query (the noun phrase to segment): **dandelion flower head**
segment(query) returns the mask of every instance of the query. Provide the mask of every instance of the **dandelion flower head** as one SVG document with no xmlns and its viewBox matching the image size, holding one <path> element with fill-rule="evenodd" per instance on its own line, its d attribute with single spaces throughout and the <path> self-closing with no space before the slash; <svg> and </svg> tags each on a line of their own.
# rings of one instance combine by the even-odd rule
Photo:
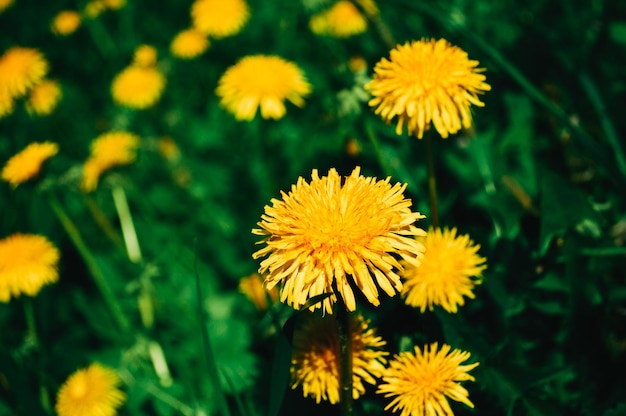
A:
<svg viewBox="0 0 626 416">
<path fill-rule="evenodd" d="M 484 103 L 479 100 L 478 95 L 490 89 L 482 69 L 477 69 L 478 61 L 470 60 L 466 52 L 459 48 L 451 45 L 445 39 L 408 42 L 391 50 L 389 59 L 384 58 L 377 63 L 374 69 L 374 77 L 365 87 L 372 95 L 369 105 L 376 108 L 375 113 L 380 115 L 388 124 L 396 117 L 398 118 L 396 133 L 401 135 L 405 124 L 409 134 L 422 138 L 424 132 L 432 124 L 443 139 L 463 128 L 470 128 L 472 119 L 470 109 L 471 104 L 482 107 Z"/>
<path fill-rule="evenodd" d="M 43 236 L 17 233 L 0 240 L 0 302 L 8 302 L 12 296 L 16 297 L 22 294 L 33 296 L 37 295 L 44 286 L 56 282 L 58 278 L 58 263 L 60 256 L 59 250 Z"/>
<path fill-rule="evenodd" d="M 239 282 L 239 291 L 247 297 L 255 306 L 260 311 L 264 311 L 268 309 L 269 305 L 268 298 L 272 302 L 276 301 L 278 297 L 278 293 L 275 287 L 269 291 L 266 290 L 263 284 L 263 279 L 257 272 L 243 278 Z"/>
<path fill-rule="evenodd" d="M 56 107 L 62 96 L 62 91 L 59 83 L 52 80 L 44 80 L 38 84 L 30 91 L 28 99 L 26 103 L 28 113 L 42 116 L 51 114 Z"/>
<path fill-rule="evenodd" d="M 15 155 L 9 159 L 3 168 L 0 177 L 5 181 L 15 187 L 35 177 L 39 173 L 44 162 L 51 157 L 58 153 L 58 144 L 50 142 L 44 142 L 42 143 L 32 143 Z"/>
<path fill-rule="evenodd" d="M 98 17 L 101 13 L 105 11 L 107 7 L 103 1 L 99 0 L 91 0 L 85 5 L 84 10 L 84 15 L 89 18 L 94 18 Z"/>
<path fill-rule="evenodd" d="M 333 5 L 330 9 L 321 12 L 313 16 L 309 23 L 311 30 L 318 35 L 326 35 L 341 38 L 345 38 L 365 32 L 367 28 L 367 21 L 353 3 L 348 0 L 340 0 Z"/>
<path fill-rule="evenodd" d="M 86 192 L 91 192 L 96 188 L 100 177 L 106 170 L 116 166 L 126 165 L 132 163 L 136 157 L 136 151 L 140 141 L 139 137 L 131 133 L 122 131 L 115 131 L 102 134 L 95 139 L 91 145 L 91 154 L 83 166 L 83 177 L 81 185 L 82 189 Z"/>
<path fill-rule="evenodd" d="M 43 79 L 47 74 L 49 67 L 48 63 L 44 57 L 37 49 L 20 47 L 12 47 L 3 54 L 0 58 L 0 91 L 4 91 L 14 98 L 20 97 L 26 94 L 28 90 Z"/>
<path fill-rule="evenodd" d="M 2 13 L 4 11 L 14 3 L 14 0 L 0 0 L 0 13 Z"/>
<path fill-rule="evenodd" d="M 154 105 L 159 101 L 166 84 L 165 76 L 155 67 L 145 67 L 132 65 L 126 68 L 115 77 L 112 83 L 111 90 L 112 95 L 115 102 L 122 106 L 139 110 L 148 108 Z"/>
<path fill-rule="evenodd" d="M 481 274 L 486 267 L 486 259 L 477 254 L 481 246 L 474 244 L 468 235 L 457 235 L 457 229 L 430 229 L 425 237 L 420 238 L 426 249 L 419 268 L 407 263 L 401 274 L 404 283 L 403 294 L 406 304 L 415 307 L 419 307 L 423 313 L 427 308 L 432 311 L 435 304 L 440 306 L 450 313 L 456 313 L 459 306 L 464 305 L 464 297 L 475 298 L 473 291 L 475 285 L 482 283 Z"/>
<path fill-rule="evenodd" d="M 126 396 L 119 388 L 121 381 L 114 370 L 96 363 L 74 372 L 66 381 L 58 391 L 55 409 L 59 416 L 82 416 L 86 415 L 113 416 L 117 414 L 117 409 L 126 401 Z"/>
<path fill-rule="evenodd" d="M 393 400 L 385 407 L 385 411 L 391 408 L 393 413 L 401 409 L 401 416 L 452 416 L 453 412 L 447 398 L 463 403 L 472 408 L 473 404 L 468 397 L 470 393 L 459 383 L 465 381 L 474 381 L 474 377 L 467 373 L 480 363 L 460 365 L 470 357 L 470 353 L 456 349 L 450 353 L 451 347 L 444 344 L 439 351 L 437 343 L 433 343 L 429 346 L 425 346 L 423 352 L 416 346 L 413 352 L 403 352 L 393 357 L 384 371 L 377 392 L 388 398 L 393 397 Z"/>
<path fill-rule="evenodd" d="M 201 32 L 194 29 L 187 29 L 180 32 L 175 36 L 170 45 L 170 50 L 173 56 L 182 59 L 192 59 L 204 53 L 209 48 L 209 39 Z"/>
<path fill-rule="evenodd" d="M 102 0 L 102 2 L 107 9 L 112 10 L 118 10 L 122 8 L 126 5 L 127 0 Z"/>
<path fill-rule="evenodd" d="M 330 316 L 322 317 L 311 315 L 294 333 L 291 372 L 292 386 L 294 390 L 301 384 L 304 397 L 313 397 L 318 404 L 323 400 L 334 404 L 339 402 L 340 394 L 340 353 L 339 330 L 337 320 Z M 386 343 L 381 337 L 377 336 L 374 329 L 369 326 L 369 321 L 358 315 L 351 315 L 351 340 L 353 375 L 353 398 L 357 399 L 366 392 L 364 383 L 376 385 L 376 378 L 380 377 L 385 367 L 387 352 L 383 350 Z"/>
<path fill-rule="evenodd" d="M 391 297 L 402 289 L 401 279 L 396 271 L 402 269 L 399 258 L 417 267 L 424 248 L 414 237 L 424 235 L 424 231 L 412 224 L 425 216 L 410 210 L 411 201 L 403 196 L 406 185 L 396 184 L 392 186 L 389 177 L 385 180 L 362 176 L 358 166 L 343 182 L 336 170 L 331 168 L 327 176 L 319 177 L 318 170 L 313 170 L 310 184 L 300 177 L 289 193 L 281 192 L 283 200 L 271 199 L 272 206 L 265 206 L 265 212 L 253 233 L 265 237 L 260 243 L 267 245 L 253 254 L 254 259 L 267 256 L 260 264 L 259 274 L 267 274 L 265 283 L 268 290 L 281 283 L 281 300 L 299 310 L 310 298 L 326 293 L 333 293 L 320 304 L 313 305 L 311 309 L 322 307 L 324 312 L 332 313 L 332 305 L 340 295 L 348 310 L 355 311 L 356 305 L 353 284 L 374 305 L 380 305 L 377 286 Z"/>
<path fill-rule="evenodd" d="M 235 35 L 242 29 L 249 19 L 250 13 L 248 5 L 245 0 L 195 0 L 191 8 L 191 15 L 194 28 L 207 35 L 216 38 L 222 38 Z"/>
<path fill-rule="evenodd" d="M 12 96 L 5 90 L 0 89 L 0 118 L 4 117 L 12 113 L 14 109 L 14 101 Z"/>
<path fill-rule="evenodd" d="M 79 13 L 75 11 L 71 10 L 66 10 L 58 13 L 53 20 L 51 27 L 53 33 L 60 36 L 67 36 L 73 33 L 77 30 L 81 23 L 81 17 Z"/>
<path fill-rule="evenodd" d="M 235 116 L 237 120 L 251 121 L 260 107 L 261 116 L 265 119 L 281 119 L 287 111 L 283 101 L 287 100 L 299 107 L 304 106 L 304 99 L 311 91 L 311 86 L 298 66 L 277 56 L 254 55 L 242 58 L 239 62 L 227 69 L 218 82 L 216 93 L 221 99 L 220 104 Z"/>
<path fill-rule="evenodd" d="M 144 45 L 141 45 L 135 49 L 133 59 L 133 65 L 137 66 L 146 67 L 150 67 L 156 65 L 157 59 L 158 54 L 156 48 L 150 45 Z"/>
</svg>

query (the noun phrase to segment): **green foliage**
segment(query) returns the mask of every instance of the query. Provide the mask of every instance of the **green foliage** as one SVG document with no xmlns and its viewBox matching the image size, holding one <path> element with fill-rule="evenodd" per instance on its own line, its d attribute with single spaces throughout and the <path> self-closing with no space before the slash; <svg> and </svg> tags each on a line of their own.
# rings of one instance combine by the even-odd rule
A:
<svg viewBox="0 0 626 416">
<path fill-rule="evenodd" d="M 29 116 L 20 97 L 12 113 L 0 118 L 0 166 L 33 141 L 52 141 L 60 145 L 60 153 L 48 161 L 37 179 L 15 187 L 0 182 L 0 239 L 17 232 L 43 234 L 61 250 L 60 279 L 31 299 L 20 297 L 0 304 L 0 415 L 52 415 L 57 390 L 71 373 L 96 361 L 118 370 L 128 399 L 119 414 L 258 416 L 338 414 L 338 407 L 317 403 L 289 385 L 291 334 L 299 316 L 278 301 L 262 311 L 239 291 L 239 280 L 257 271 L 260 263 L 251 257 L 260 238 L 251 234 L 266 206 L 315 168 L 323 175 L 333 166 L 344 176 L 360 165 L 364 174 L 405 183 L 414 208 L 428 216 L 419 227 L 430 227 L 426 141 L 397 134 L 370 109 L 365 89 L 377 61 L 389 55 L 388 35 L 397 43 L 424 38 L 446 38 L 480 62 L 492 90 L 481 96 L 486 107 L 472 107 L 473 127 L 434 144 L 440 223 L 471 235 L 487 262 L 483 283 L 457 314 L 416 310 L 383 295 L 378 309 L 358 299 L 358 310 L 371 318 L 391 354 L 438 340 L 467 351 L 481 364 L 471 373 L 477 381 L 465 384 L 475 409 L 452 403 L 456 415 L 625 415 L 623 373 L 626 366 L 626 212 L 623 102 L 625 94 L 626 5 L 619 2 L 576 0 L 572 2 L 457 0 L 436 1 L 394 0 L 377 2 L 381 12 L 364 33 L 343 40 L 313 34 L 308 25 L 310 17 L 332 1 L 248 1 L 252 17 L 237 36 L 211 40 L 210 48 L 195 60 L 177 60 L 168 49 L 173 36 L 190 25 L 190 2 L 129 0 L 123 8 L 85 19 L 75 34 L 55 38 L 49 24 L 58 11 L 85 7 L 87 2 L 16 2 L 0 14 L 0 55 L 13 46 L 38 48 L 50 63 L 50 78 L 60 81 L 64 96 L 51 116 Z M 288 103 L 285 118 L 239 122 L 221 106 L 215 92 L 220 75 L 241 58 L 252 54 L 276 54 L 299 65 L 314 89 L 302 109 Z M 154 45 L 168 85 L 156 106 L 143 110 L 122 109 L 110 96 L 111 79 L 131 62 L 136 46 Z M 86 194 L 78 187 L 91 141 L 103 132 L 122 128 L 142 136 L 136 162 L 107 172 L 94 192 Z M 113 189 L 124 192 L 140 250 L 140 259 L 131 258 L 123 217 L 112 196 Z M 380 415 L 388 402 L 371 388 L 354 404 L 358 415 Z M 180 155 L 167 157 L 160 151 L 163 137 L 172 138 Z M 350 69 L 350 59 L 359 57 L 368 64 L 362 72 Z M 34 329 L 25 312 L 30 301 L 34 310 Z M 202 302 L 198 306 L 196 277 L 202 285 Z M 209 340 L 208 349 L 201 339 L 204 330 Z"/>
</svg>

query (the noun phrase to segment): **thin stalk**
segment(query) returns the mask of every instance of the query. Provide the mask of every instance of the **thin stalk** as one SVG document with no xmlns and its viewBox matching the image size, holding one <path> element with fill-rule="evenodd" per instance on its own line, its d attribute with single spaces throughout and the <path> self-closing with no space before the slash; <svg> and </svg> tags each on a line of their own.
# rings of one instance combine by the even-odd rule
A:
<svg viewBox="0 0 626 416">
<path fill-rule="evenodd" d="M 215 357 L 212 349 L 209 335 L 206 315 L 203 306 L 203 300 L 201 284 L 199 275 L 197 271 L 197 254 L 194 260 L 194 265 L 196 285 L 197 302 L 198 314 L 201 327 L 200 329 L 204 354 L 206 361 L 208 373 L 214 389 L 217 402 L 217 407 L 222 415 L 223 416 L 230 416 L 231 413 L 226 400 L 225 395 L 222 389 Z"/>
<path fill-rule="evenodd" d="M 429 198 L 431 211 L 431 221 L 433 228 L 437 229 L 439 227 L 438 204 L 437 200 L 436 179 L 434 163 L 434 153 L 433 134 L 426 134 L 427 159 L 428 179 Z"/>
<path fill-rule="evenodd" d="M 100 292 L 102 297 L 117 325 L 122 331 L 126 332 L 130 329 L 130 325 L 121 307 L 107 281 L 97 264 L 96 260 L 84 241 L 77 227 L 55 196 L 51 193 L 48 198 L 49 204 L 72 242 L 81 256 L 93 279 Z"/>
<path fill-rule="evenodd" d="M 392 175 L 391 169 L 387 161 L 382 152 L 379 142 L 378 138 L 372 127 L 370 123 L 366 122 L 365 127 L 367 136 L 372 144 L 374 152 L 377 158 L 384 175 L 388 177 Z"/>
<path fill-rule="evenodd" d="M 342 416 L 349 416 L 353 415 L 353 368 L 352 343 L 351 316 L 344 303 L 338 296 L 337 307 L 337 316 L 339 333 L 340 355 L 340 369 L 339 373 L 340 377 L 340 408 Z"/>
<path fill-rule="evenodd" d="M 114 185 L 112 189 L 112 195 L 118 215 L 127 252 L 129 259 L 134 263 L 141 263 L 142 259 L 142 256 L 134 224 L 125 193 L 122 187 L 118 185 Z"/>
<path fill-rule="evenodd" d="M 47 414 L 50 414 L 52 410 L 49 393 L 43 382 L 44 375 L 42 365 L 40 346 L 38 337 L 33 303 L 32 299 L 28 298 L 24 302 L 24 311 L 27 328 L 27 344 L 33 347 L 36 355 L 38 379 L 39 379 L 40 399 L 42 407 Z"/>
</svg>

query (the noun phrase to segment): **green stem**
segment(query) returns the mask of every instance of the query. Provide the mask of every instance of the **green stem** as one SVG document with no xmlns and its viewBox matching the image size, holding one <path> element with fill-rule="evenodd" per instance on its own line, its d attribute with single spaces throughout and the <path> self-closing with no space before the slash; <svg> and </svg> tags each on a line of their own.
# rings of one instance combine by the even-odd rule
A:
<svg viewBox="0 0 626 416">
<path fill-rule="evenodd" d="M 201 327 L 200 329 L 202 341 L 202 345 L 207 366 L 208 374 L 214 389 L 217 402 L 217 406 L 222 416 L 230 416 L 230 410 L 227 403 L 225 395 L 222 389 L 219 377 L 218 368 L 212 348 L 208 331 L 208 325 L 206 314 L 204 310 L 201 284 L 199 275 L 197 271 L 197 254 L 194 261 L 198 314 Z"/>
<path fill-rule="evenodd" d="M 114 185 L 112 189 L 112 195 L 118 215 L 127 252 L 129 259 L 134 263 L 142 263 L 142 256 L 137 235 L 125 192 L 122 187 L 118 185 Z"/>
<path fill-rule="evenodd" d="M 382 152 L 379 142 L 378 138 L 371 124 L 366 121 L 365 127 L 366 133 L 371 143 L 381 168 L 383 172 L 386 177 L 392 176 L 391 169 L 387 161 Z"/>
<path fill-rule="evenodd" d="M 52 411 L 49 392 L 44 383 L 44 375 L 41 351 L 37 333 L 36 320 L 34 310 L 33 300 L 30 297 L 24 300 L 24 309 L 25 319 L 27 326 L 27 336 L 26 341 L 29 346 L 33 348 L 34 353 L 37 366 L 37 372 L 39 384 L 40 401 L 43 409 L 49 415 Z"/>
<path fill-rule="evenodd" d="M 339 373 L 340 377 L 340 407 L 342 416 L 351 416 L 353 413 L 353 368 L 352 345 L 351 315 L 343 301 L 338 296 L 337 307 L 337 315 L 339 335 L 340 353 L 340 369 Z"/>
<path fill-rule="evenodd" d="M 121 330 L 126 332 L 130 329 L 130 325 L 123 311 L 105 277 L 98 266 L 96 261 L 93 255 L 85 243 L 77 227 L 68 215 L 54 194 L 50 194 L 48 200 L 51 207 L 72 242 L 78 251 L 90 273 L 116 323 Z"/>
<path fill-rule="evenodd" d="M 439 227 L 438 204 L 437 200 L 436 179 L 434 164 L 434 153 L 433 134 L 426 134 L 427 159 L 428 179 L 429 196 L 431 212 L 431 221 L 433 228 L 437 229 Z"/>
</svg>

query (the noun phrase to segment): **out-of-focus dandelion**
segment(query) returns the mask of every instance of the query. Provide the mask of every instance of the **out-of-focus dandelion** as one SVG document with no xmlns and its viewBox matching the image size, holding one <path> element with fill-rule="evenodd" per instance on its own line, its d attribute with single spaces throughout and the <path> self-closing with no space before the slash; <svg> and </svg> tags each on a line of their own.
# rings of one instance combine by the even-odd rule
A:
<svg viewBox="0 0 626 416">
<path fill-rule="evenodd" d="M 5 90 L 0 90 L 0 118 L 4 117 L 12 113 L 14 109 L 14 101 L 12 96 Z"/>
<path fill-rule="evenodd" d="M 122 8 L 126 5 L 127 1 L 125 0 L 102 0 L 102 2 L 107 9 L 112 10 L 118 10 Z"/>
<path fill-rule="evenodd" d="M 345 38 L 365 32 L 367 28 L 367 21 L 353 3 L 348 0 L 340 0 L 330 8 L 315 15 L 310 20 L 309 25 L 311 30 L 315 33 L 321 35 L 326 35 L 341 38 Z"/>
<path fill-rule="evenodd" d="M 66 10 L 58 13 L 54 18 L 51 25 L 51 29 L 54 34 L 61 36 L 67 36 L 73 33 L 77 30 L 81 23 L 81 17 L 79 13 L 75 11 L 71 10 Z"/>
<path fill-rule="evenodd" d="M 14 0 L 0 0 L 0 13 L 4 12 L 5 10 L 11 6 L 14 2 Z"/>
<path fill-rule="evenodd" d="M 278 296 L 278 292 L 275 287 L 271 290 L 266 290 L 264 286 L 262 277 L 258 273 L 254 273 L 241 279 L 238 287 L 240 292 L 246 296 L 255 306 L 260 311 L 265 311 L 268 307 L 268 297 L 273 302 L 277 300 Z"/>
<path fill-rule="evenodd" d="M 243 0 L 197 0 L 192 4 L 191 11 L 191 15 L 193 27 L 206 35 L 216 38 L 222 38 L 234 35 L 240 32 L 249 19 L 250 15 L 248 4 Z"/>
<path fill-rule="evenodd" d="M 150 67 L 156 65 L 157 61 L 157 57 L 158 53 L 155 47 L 148 45 L 144 44 L 136 48 L 134 52 L 132 65 L 136 66 L 145 67 Z"/>
<path fill-rule="evenodd" d="M 42 143 L 32 143 L 15 155 L 9 159 L 3 168 L 0 177 L 5 181 L 12 185 L 14 188 L 38 175 L 44 162 L 51 157 L 58 153 L 58 144 L 50 142 L 44 142 Z"/>
<path fill-rule="evenodd" d="M 398 257 L 417 267 L 425 246 L 413 237 L 426 235 L 425 231 L 414 226 L 414 222 L 425 217 L 419 213 L 410 211 L 411 201 L 402 195 L 407 186 L 397 183 L 392 186 L 389 177 L 385 180 L 362 176 L 358 166 L 343 182 L 334 167 L 326 176 L 320 178 L 316 169 L 312 173 L 312 181 L 308 184 L 301 176 L 288 194 L 282 191 L 282 200 L 272 199 L 272 206 L 265 206 L 265 212 L 253 233 L 265 237 L 260 243 L 267 245 L 253 254 L 254 258 L 269 256 L 260 263 L 259 274 L 266 274 L 266 286 L 270 289 L 281 283 L 281 300 L 299 310 L 310 298 L 326 293 L 333 294 L 321 303 L 314 305 L 310 309 L 321 308 L 327 313 L 332 313 L 332 305 L 340 295 L 348 310 L 354 311 L 356 307 L 353 285 L 357 287 L 373 305 L 380 305 L 378 287 L 391 297 L 402 289 L 401 278 L 395 271 L 402 269 Z"/>
<path fill-rule="evenodd" d="M 108 416 L 113 416 L 117 414 L 117 409 L 126 401 L 126 395 L 118 388 L 122 381 L 113 369 L 95 363 L 73 373 L 62 386 L 58 392 L 55 410 L 59 416 L 83 416 L 87 415 Z"/>
<path fill-rule="evenodd" d="M 94 18 L 98 17 L 101 13 L 105 11 L 107 7 L 103 1 L 99 0 L 92 0 L 87 3 L 84 8 L 84 15 L 89 18 Z"/>
<path fill-rule="evenodd" d="M 91 144 L 91 154 L 83 166 L 83 176 L 81 186 L 84 192 L 90 192 L 96 189 L 100 177 L 104 172 L 112 167 L 126 165 L 132 163 L 136 157 L 136 151 L 140 141 L 139 137 L 129 132 L 118 131 L 105 133 L 97 137 Z"/>
<path fill-rule="evenodd" d="M 468 235 L 456 235 L 456 228 L 442 230 L 438 228 L 429 230 L 426 237 L 419 237 L 426 249 L 419 268 L 407 263 L 400 274 L 403 279 L 404 285 L 402 293 L 406 303 L 411 306 L 420 308 L 423 313 L 427 308 L 432 311 L 435 304 L 440 306 L 450 313 L 456 313 L 459 306 L 464 305 L 464 297 L 475 298 L 473 291 L 475 285 L 482 283 L 481 274 L 486 267 L 486 259 L 478 255 L 479 245 L 473 243 Z"/>
<path fill-rule="evenodd" d="M 235 116 L 237 120 L 251 121 L 260 107 L 261 116 L 266 119 L 281 119 L 287 111 L 283 101 L 287 100 L 301 108 L 304 104 L 304 97 L 310 93 L 312 88 L 297 65 L 277 56 L 255 55 L 245 57 L 225 71 L 218 83 L 216 94 L 221 98 L 220 104 Z"/>
<path fill-rule="evenodd" d="M 22 294 L 29 296 L 35 296 L 39 293 L 43 286 L 51 284 L 58 280 L 58 263 L 60 256 L 59 250 L 43 236 L 30 234 L 21 234 L 17 233 L 0 240 L 0 302 L 8 302 L 12 297 L 16 297 Z"/>
<path fill-rule="evenodd" d="M 11 97 L 16 98 L 24 96 L 30 89 L 44 78 L 48 72 L 49 66 L 44 56 L 37 49 L 20 47 L 12 47 L 3 54 L 0 58 L 0 92 L 3 91 Z"/>
<path fill-rule="evenodd" d="M 62 96 L 62 92 L 60 84 L 56 81 L 50 80 L 44 80 L 38 84 L 30 91 L 26 105 L 27 111 L 31 114 L 42 116 L 51 114 L 55 109 Z"/>
<path fill-rule="evenodd" d="M 170 45 L 170 51 L 174 57 L 182 59 L 192 59 L 197 57 L 206 51 L 209 46 L 209 41 L 206 35 L 199 31 L 194 29 L 187 29 L 180 32 L 175 36 Z"/>
<path fill-rule="evenodd" d="M 148 108 L 156 104 L 159 100 L 165 88 L 166 82 L 165 76 L 155 67 L 145 67 L 132 65 L 121 71 L 114 79 L 112 83 L 111 90 L 112 95 L 115 102 L 122 106 L 139 110 Z"/>
<path fill-rule="evenodd" d="M 340 347 L 339 332 L 337 320 L 330 316 L 322 317 L 311 315 L 294 333 L 291 372 L 292 386 L 293 390 L 301 384 L 304 397 L 313 397 L 318 404 L 323 400 L 334 404 L 340 401 Z M 388 353 L 382 349 L 387 344 L 381 337 L 377 336 L 374 328 L 369 326 L 369 321 L 358 315 L 351 315 L 351 347 L 353 375 L 353 398 L 358 399 L 365 391 L 364 382 L 375 386 L 376 380 L 383 373 Z"/>
<path fill-rule="evenodd" d="M 401 135 L 405 124 L 409 134 L 421 138 L 431 123 L 443 139 L 463 128 L 470 128 L 472 119 L 470 109 L 471 104 L 483 107 L 484 103 L 479 100 L 478 95 L 490 89 L 482 69 L 477 69 L 478 61 L 470 60 L 466 52 L 459 48 L 451 45 L 445 39 L 413 41 L 408 42 L 391 50 L 389 59 L 384 58 L 375 65 L 373 79 L 365 87 L 372 95 L 369 105 L 376 108 L 375 112 L 381 116 L 385 122 L 390 123 L 396 116 L 398 120 L 396 133 Z"/>
<path fill-rule="evenodd" d="M 413 352 L 403 352 L 393 357 L 384 371 L 377 393 L 394 398 L 384 409 L 392 409 L 393 413 L 401 409 L 401 416 L 452 416 L 453 412 L 447 398 L 463 403 L 472 408 L 474 404 L 468 399 L 469 392 L 459 383 L 463 381 L 474 381 L 474 377 L 467 373 L 480 363 L 460 365 L 470 357 L 470 352 L 463 352 L 457 349 L 451 352 L 451 346 L 443 344 L 439 351 L 437 343 L 432 343 L 429 347 L 425 345 L 423 353 L 417 346 Z"/>
</svg>

